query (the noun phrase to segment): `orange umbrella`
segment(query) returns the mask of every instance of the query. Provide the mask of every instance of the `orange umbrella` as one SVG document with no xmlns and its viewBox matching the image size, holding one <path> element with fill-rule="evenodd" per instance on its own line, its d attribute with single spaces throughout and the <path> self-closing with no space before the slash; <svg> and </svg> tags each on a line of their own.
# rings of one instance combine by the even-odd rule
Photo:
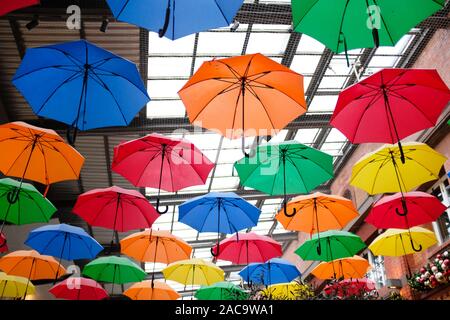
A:
<svg viewBox="0 0 450 320">
<path fill-rule="evenodd" d="M 178 293 L 165 283 L 161 282 L 155 282 L 148 280 L 143 281 L 133 285 L 123 293 L 123 294 L 131 299 L 136 300 L 176 300 L 181 297 Z"/>
<path fill-rule="evenodd" d="M 348 258 L 337 259 L 329 262 L 322 262 L 314 268 L 311 272 L 314 276 L 320 279 L 342 279 L 355 279 L 364 278 L 366 274 L 371 267 L 367 260 L 359 256 L 355 255 L 355 256 Z"/>
<path fill-rule="evenodd" d="M 143 262 L 158 262 L 167 264 L 181 260 L 189 259 L 192 251 L 192 247 L 188 243 L 166 231 L 152 230 L 151 229 L 132 234 L 120 241 L 121 253 Z"/>
<path fill-rule="evenodd" d="M 40 254 L 34 250 L 18 250 L 20 251 L 15 251 L 4 256 L 0 259 L 0 269 L 9 275 L 24 277 L 29 280 L 47 280 L 54 279 L 66 274 L 65 268 L 59 264 L 57 260 L 50 256 Z"/>
<path fill-rule="evenodd" d="M 68 144 L 53 130 L 36 127 L 23 122 L 12 122 L 6 124 L 0 125 L 0 151 L 2 155 L 0 159 L 0 170 L 4 175 L 17 177 L 21 178 L 21 182 L 25 179 L 35 181 L 47 185 L 57 182 L 68 180 L 78 180 L 81 168 L 84 162 L 84 157 Z"/>
<path fill-rule="evenodd" d="M 359 215 L 351 200 L 339 196 L 331 195 L 327 195 L 319 192 L 309 195 L 299 196 L 290 201 L 287 206 L 287 212 L 295 211 L 293 215 L 286 215 L 284 210 L 280 210 L 275 218 L 283 225 L 286 230 L 303 231 L 311 234 L 330 230 L 343 229 L 349 221 L 350 221 Z"/>
<path fill-rule="evenodd" d="M 276 62 L 260 54 L 253 54 L 236 57 L 206 61 L 178 93 L 186 107 L 191 123 L 216 131 L 229 138 L 234 139 L 242 136 L 243 150 L 244 148 L 244 136 L 253 136 L 272 135 L 277 131 L 283 128 L 290 122 L 306 112 L 307 108 L 304 95 L 303 76 Z"/>
</svg>

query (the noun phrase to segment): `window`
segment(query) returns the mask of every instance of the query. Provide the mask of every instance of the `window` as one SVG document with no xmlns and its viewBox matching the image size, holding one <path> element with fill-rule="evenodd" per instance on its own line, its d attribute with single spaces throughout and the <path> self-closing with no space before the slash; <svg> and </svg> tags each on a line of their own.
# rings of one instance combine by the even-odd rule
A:
<svg viewBox="0 0 450 320">
<path fill-rule="evenodd" d="M 433 225 L 435 230 L 434 230 L 440 242 L 444 242 L 450 238 L 450 214 L 448 209 L 447 211 L 443 213 Z M 450 187 L 448 179 L 444 177 L 445 178 L 433 187 L 431 193 L 441 200 L 444 205 L 448 207 L 450 204 Z"/>
<path fill-rule="evenodd" d="M 384 257 L 382 256 L 373 256 L 373 255 L 368 249 L 363 255 L 364 258 L 368 259 L 369 262 L 372 267 L 367 274 L 367 278 L 375 282 L 377 288 L 385 287 L 386 283 L 386 275 L 384 261 Z"/>
</svg>

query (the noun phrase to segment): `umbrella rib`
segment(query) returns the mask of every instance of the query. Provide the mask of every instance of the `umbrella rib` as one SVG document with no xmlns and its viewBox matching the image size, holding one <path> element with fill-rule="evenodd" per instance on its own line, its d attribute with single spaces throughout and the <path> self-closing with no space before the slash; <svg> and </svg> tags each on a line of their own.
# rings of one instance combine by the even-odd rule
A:
<svg viewBox="0 0 450 320">
<path fill-rule="evenodd" d="M 304 179 L 303 178 L 302 174 L 301 174 L 299 169 L 296 165 L 292 160 L 292 159 L 289 158 L 291 157 L 287 157 L 288 161 L 293 165 L 297 172 L 303 184 L 303 185 L 308 192 L 309 192 L 309 189 L 306 184 Z M 284 170 L 286 169 L 284 166 Z"/>
<path fill-rule="evenodd" d="M 43 156 L 44 160 L 44 170 L 46 182 L 50 181 L 49 180 L 48 177 L 49 177 L 47 164 L 46 157 L 44 150 L 44 146 L 39 142 L 38 141 L 37 145 Z"/>
<path fill-rule="evenodd" d="M 34 141 L 30 141 L 27 146 L 25 146 L 21 152 L 19 154 L 15 160 L 13 161 L 8 170 L 5 174 L 7 176 L 9 176 L 9 173 L 10 171 L 14 166 L 18 160 L 23 154 L 24 152 L 32 146 L 33 142 Z"/>
<path fill-rule="evenodd" d="M 12 81 L 15 81 L 20 79 L 25 76 L 27 76 L 35 72 L 37 72 L 48 69 L 58 69 L 66 71 L 71 71 L 77 73 L 82 69 L 76 70 L 64 69 L 60 67 L 69 67 L 72 65 L 56 65 L 54 66 L 49 66 L 38 68 L 34 70 L 24 73 L 18 76 L 13 78 Z"/>
<path fill-rule="evenodd" d="M 251 86 L 247 86 L 247 87 L 249 90 L 256 98 L 260 103 L 264 110 L 270 123 L 271 124 L 273 129 L 275 129 L 275 126 L 271 118 L 265 105 L 260 98 L 256 92 Z"/>
<path fill-rule="evenodd" d="M 308 10 L 298 22 L 294 27 L 293 25 L 293 29 L 296 29 L 300 24 L 303 20 L 310 12 L 320 0 L 315 0 L 317 1 L 313 4 L 311 6 Z"/>
<path fill-rule="evenodd" d="M 226 66 L 237 79 L 239 79 L 243 77 L 232 67 L 226 63 L 221 60 L 215 60 L 220 63 L 221 63 Z"/>
<path fill-rule="evenodd" d="M 337 42 L 337 46 L 335 52 L 338 52 L 339 50 L 339 44 L 342 42 L 339 40 L 341 36 L 344 23 L 345 17 L 346 17 L 346 13 L 350 0 L 347 0 L 344 7 L 343 14 L 342 12 L 342 17 L 338 34 Z M 344 36 L 345 38 L 345 35 Z"/>
<path fill-rule="evenodd" d="M 371 194 L 373 194 L 374 190 L 373 192 L 377 179 L 378 175 L 382 168 L 388 163 L 389 163 L 390 160 L 387 156 L 381 163 L 378 168 L 373 180 L 373 182 L 371 190 Z"/>
<path fill-rule="evenodd" d="M 171 185 L 173 191 L 175 187 L 174 188 L 174 183 L 172 169 L 171 163 L 169 159 L 169 157 L 165 157 L 166 162 L 167 161 L 169 169 Z M 174 154 L 172 151 L 171 154 Z"/>
<path fill-rule="evenodd" d="M 419 108 L 416 104 L 401 94 L 397 92 L 392 92 L 392 90 L 390 90 L 390 91 L 393 96 L 401 99 L 408 102 L 410 104 L 421 113 L 428 122 L 432 125 L 434 125 L 434 124 L 427 116 L 423 111 L 423 110 Z"/>
<path fill-rule="evenodd" d="M 130 80 L 127 78 L 119 74 L 103 69 L 97 68 L 99 67 L 95 67 L 91 69 L 94 74 L 98 76 L 101 75 L 103 76 L 118 77 L 123 79 L 131 84 L 136 88 L 143 93 L 147 95 L 146 93 L 142 91 L 142 89 Z M 105 72 L 110 74 L 103 74 L 95 72 L 94 70 L 99 70 Z"/>
<path fill-rule="evenodd" d="M 374 96 L 370 102 L 364 107 L 364 111 L 362 112 L 358 122 L 357 125 L 356 129 L 355 129 L 352 141 L 354 141 L 358 133 L 360 125 L 361 125 L 363 117 L 365 116 L 365 114 L 368 110 L 370 108 L 382 97 L 382 95 L 376 96 L 378 95 L 374 95 Z"/>
<path fill-rule="evenodd" d="M 431 174 L 434 178 L 438 179 L 440 177 L 436 175 L 429 169 L 424 165 L 415 159 L 414 159 L 410 157 L 406 157 L 407 160 L 410 160 L 415 162 Z"/>
<path fill-rule="evenodd" d="M 52 91 L 51 93 L 41 105 L 37 111 L 35 111 L 36 114 L 40 113 L 44 108 L 50 100 L 58 91 L 61 88 L 68 83 L 77 79 L 81 77 L 82 75 L 78 72 L 76 72 L 67 78 Z"/>
<path fill-rule="evenodd" d="M 232 21 L 228 21 L 228 20 L 224 14 L 222 9 L 217 2 L 217 0 L 214 0 L 214 3 L 220 12 L 225 21 L 228 25 L 231 24 Z"/>
<path fill-rule="evenodd" d="M 391 43 L 391 45 L 395 46 L 395 43 L 390 32 L 385 20 L 382 14 L 381 10 L 379 10 L 378 14 L 379 14 L 384 25 L 386 29 L 387 35 L 388 33 Z M 382 8 L 377 4 L 376 0 L 373 0 L 374 4 L 379 8 Z"/>
<path fill-rule="evenodd" d="M 145 172 L 152 161 L 156 159 L 161 153 L 162 155 L 162 150 L 161 150 L 157 152 L 150 158 L 145 166 L 141 172 Z M 143 176 L 143 174 L 141 174 L 136 184 L 140 184 L 140 182 Z M 132 155 L 131 153 L 127 156 L 131 156 Z M 122 159 L 124 160 L 127 158 Z"/>
<path fill-rule="evenodd" d="M 80 174 L 77 174 L 75 170 L 72 166 L 71 162 L 68 160 L 64 154 L 65 153 L 60 152 L 55 146 L 55 151 L 59 152 L 58 153 L 64 160 L 69 166 L 76 177 L 80 176 L 78 175 Z M 45 159 L 45 154 L 44 157 Z"/>
</svg>

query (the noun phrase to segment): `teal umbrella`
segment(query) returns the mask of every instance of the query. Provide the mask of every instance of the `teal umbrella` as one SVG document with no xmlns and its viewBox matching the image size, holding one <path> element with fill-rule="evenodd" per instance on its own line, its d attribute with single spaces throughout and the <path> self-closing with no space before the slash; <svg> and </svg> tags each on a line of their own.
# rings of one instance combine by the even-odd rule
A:
<svg viewBox="0 0 450 320">
<path fill-rule="evenodd" d="M 18 225 L 42 222 L 48 222 L 52 216 L 57 210 L 49 200 L 43 197 L 43 196 L 33 185 L 26 183 L 21 183 L 15 180 L 9 178 L 0 179 L 0 220 L 4 220 L 0 229 L 0 234 L 3 229 L 6 221 L 7 222 Z M 17 202 L 8 201 L 17 195 Z"/>
<path fill-rule="evenodd" d="M 298 255 L 304 260 L 324 261 L 329 262 L 334 260 L 353 256 L 366 247 L 366 246 L 360 237 L 352 233 L 345 231 L 330 230 L 328 231 L 314 234 L 311 239 L 304 242 L 295 252 Z M 326 248 L 323 251 L 322 248 Z"/>
<path fill-rule="evenodd" d="M 288 141 L 278 144 L 269 144 L 258 146 L 255 154 L 250 157 L 245 157 L 234 164 L 234 166 L 238 173 L 242 185 L 273 195 L 284 195 L 284 213 L 288 216 L 292 216 L 296 213 L 288 214 L 286 209 L 287 199 L 287 194 L 304 193 L 308 193 L 315 188 L 333 177 L 333 160 L 332 156 L 318 150 L 299 143 L 295 141 Z"/>
</svg>

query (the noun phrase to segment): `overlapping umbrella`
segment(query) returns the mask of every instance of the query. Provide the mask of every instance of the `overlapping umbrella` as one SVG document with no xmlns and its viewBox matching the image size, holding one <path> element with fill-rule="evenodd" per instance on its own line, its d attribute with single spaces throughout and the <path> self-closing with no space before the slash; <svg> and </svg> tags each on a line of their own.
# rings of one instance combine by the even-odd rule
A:
<svg viewBox="0 0 450 320">
<path fill-rule="evenodd" d="M 222 282 L 218 282 L 214 284 L 207 286 L 203 286 L 196 291 L 195 296 L 198 300 L 246 300 L 250 295 L 240 287 L 230 282 L 224 281 Z"/>
<path fill-rule="evenodd" d="M 345 231 L 330 230 L 325 232 L 314 234 L 310 240 L 306 240 L 300 247 L 295 250 L 295 253 L 300 256 L 304 260 L 324 261 L 328 262 L 342 258 L 351 257 L 366 247 L 366 246 L 360 237 L 352 233 Z"/>
<path fill-rule="evenodd" d="M 315 149 L 299 143 L 295 141 L 289 141 L 279 144 L 258 145 L 255 155 L 251 157 L 245 157 L 234 164 L 239 175 L 241 184 L 272 195 L 284 195 L 284 214 L 288 216 L 294 215 L 296 211 L 292 213 L 287 213 L 287 193 L 307 193 L 326 181 L 333 177 L 333 169 L 332 156 Z"/>
<path fill-rule="evenodd" d="M 284 214 L 284 210 L 280 210 L 276 216 L 276 218 L 283 226 L 286 230 L 301 231 L 311 234 L 330 230 L 343 229 L 350 221 L 358 216 L 358 212 L 355 208 L 351 200 L 338 196 L 328 195 L 318 192 L 313 194 L 304 196 L 299 196 L 291 200 L 287 205 L 287 211 L 296 213 L 291 217 Z"/>
<path fill-rule="evenodd" d="M 236 264 L 247 264 L 254 262 L 265 262 L 271 258 L 280 257 L 282 254 L 281 244 L 267 236 L 259 235 L 253 232 L 241 233 L 233 235 L 233 236 L 222 241 L 212 249 L 213 255 L 222 260 L 230 261 Z"/>
<path fill-rule="evenodd" d="M 49 289 L 49 292 L 56 298 L 68 300 L 102 300 L 108 298 L 109 296 L 105 289 L 101 285 L 95 281 L 91 279 L 80 277 L 70 277 Z"/>
<path fill-rule="evenodd" d="M 210 285 L 224 280 L 224 271 L 212 263 L 201 259 L 190 259 L 174 262 L 163 269 L 162 272 L 166 280 L 172 280 L 187 285 L 189 284 L 194 285 Z"/>
<path fill-rule="evenodd" d="M 23 122 L 13 122 L 0 125 L 0 150 L 2 154 L 0 161 L 0 172 L 7 176 L 16 177 L 20 178 L 19 187 L 16 188 L 16 192 L 10 197 L 9 201 L 13 203 L 17 202 L 19 193 L 24 179 L 38 182 L 48 186 L 44 195 L 46 195 L 50 184 L 62 181 L 71 180 L 78 180 L 81 168 L 84 163 L 84 157 L 68 144 L 53 130 L 36 127 Z"/>
<path fill-rule="evenodd" d="M 290 282 L 301 275 L 300 271 L 299 271 L 295 265 L 288 261 L 284 259 L 277 258 L 273 258 L 264 263 L 252 263 L 247 266 L 240 271 L 239 274 L 246 282 L 256 284 L 262 284 L 267 286 L 272 284 L 285 283 Z"/>
<path fill-rule="evenodd" d="M 67 136 L 68 140 L 72 145 L 75 141 L 77 130 L 87 130 L 101 127 L 118 126 L 127 126 L 135 116 L 150 100 L 137 68 L 135 64 L 112 53 L 83 40 L 75 41 L 28 49 L 21 64 L 12 80 L 13 83 L 26 99 L 35 113 L 40 116 L 57 120 L 67 124 L 69 128 Z M 40 90 L 35 90 L 38 85 Z"/>
<path fill-rule="evenodd" d="M 307 108 L 305 100 L 303 84 L 303 76 L 276 62 L 260 54 L 247 55 L 204 62 L 200 68 L 178 93 L 185 106 L 190 122 L 201 127 L 219 132 L 224 136 L 232 139 L 242 137 L 242 150 L 245 155 L 245 136 L 264 136 L 273 135 L 293 120 L 306 112 Z M 282 113 L 279 106 L 283 106 Z"/>
<path fill-rule="evenodd" d="M 0 253 L 8 252 L 9 250 L 7 243 L 7 240 L 4 234 L 0 232 Z"/>
<path fill-rule="evenodd" d="M 144 137 L 119 144 L 114 149 L 114 156 L 112 166 L 113 171 L 120 174 L 137 187 L 149 187 L 158 188 L 157 204 L 156 208 L 159 213 L 167 213 L 168 207 L 160 210 L 160 189 L 172 192 L 191 186 L 200 185 L 204 184 L 208 176 L 214 165 L 203 153 L 190 142 L 184 139 L 178 139 L 168 138 L 162 135 L 156 134 L 151 134 Z"/>
<path fill-rule="evenodd" d="M 327 295 L 331 295 L 336 296 L 343 298 L 347 298 L 353 296 L 360 296 L 373 291 L 376 290 L 375 284 L 372 280 L 366 279 L 346 279 L 341 281 L 330 284 L 324 287 L 324 291 Z"/>
<path fill-rule="evenodd" d="M 311 272 L 314 276 L 320 279 L 357 279 L 365 277 L 366 273 L 370 270 L 371 267 L 368 260 L 356 255 L 352 257 L 338 259 L 328 262 L 322 262 L 314 268 Z"/>
<path fill-rule="evenodd" d="M 168 39 L 174 40 L 195 33 L 230 25 L 244 0 L 206 0 L 200 1 L 178 0 L 149 1 L 143 0 L 107 0 L 109 7 L 117 20 L 127 22 L 158 33 L 160 37 L 166 36 Z"/>
<path fill-rule="evenodd" d="M 217 232 L 218 236 L 217 244 L 219 244 L 220 238 L 220 233 L 232 234 L 244 229 L 257 225 L 261 210 L 243 199 L 234 193 L 220 193 L 212 192 L 202 196 L 196 197 L 183 203 L 179 207 L 179 221 L 188 225 L 200 232 Z M 216 256 L 219 252 L 214 252 L 211 248 L 211 253 Z"/>
<path fill-rule="evenodd" d="M 134 284 L 123 293 L 126 296 L 133 300 L 176 300 L 181 297 L 177 292 L 164 282 L 156 281 L 145 280 Z"/>
<path fill-rule="evenodd" d="M 41 0 L 4 0 L 0 2 L 0 16 L 2 16 L 14 11 L 20 9 L 39 4 Z"/>
<path fill-rule="evenodd" d="M 30 281 L 26 278 L 17 276 L 7 275 L 6 273 L 0 272 L 0 299 L 5 298 L 20 298 L 25 297 L 28 295 L 32 295 L 35 291 L 35 286 L 31 283 L 27 283 Z"/>
</svg>

